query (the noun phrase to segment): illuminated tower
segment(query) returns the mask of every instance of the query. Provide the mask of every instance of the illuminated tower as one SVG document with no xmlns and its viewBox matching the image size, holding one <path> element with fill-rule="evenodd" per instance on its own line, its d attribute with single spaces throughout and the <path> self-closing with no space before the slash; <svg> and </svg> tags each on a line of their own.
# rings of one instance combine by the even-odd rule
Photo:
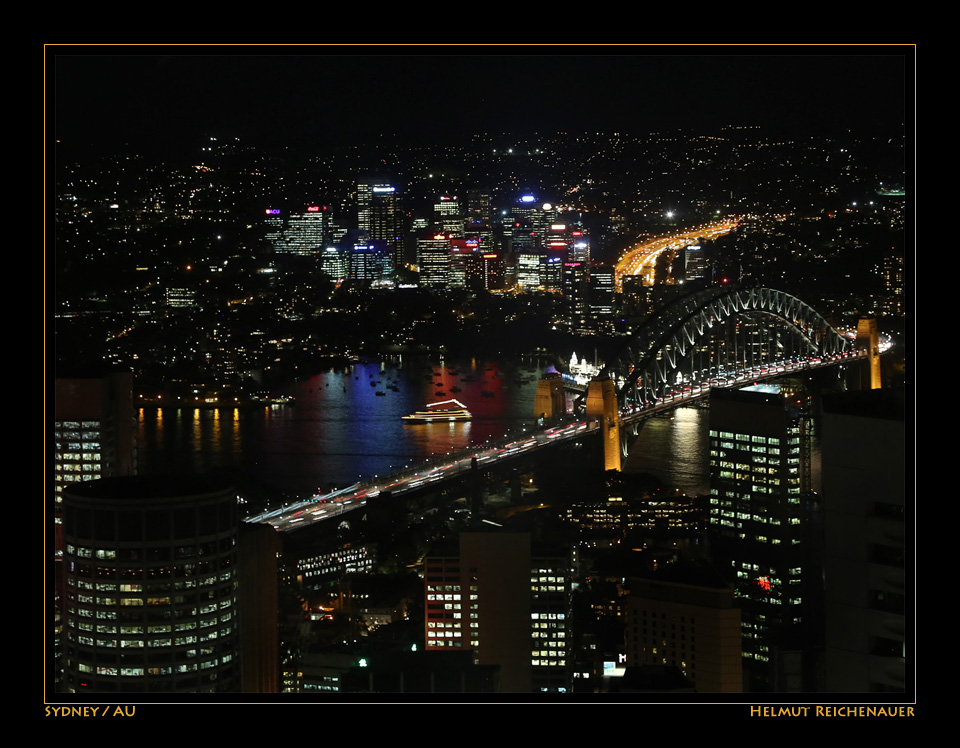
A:
<svg viewBox="0 0 960 748">
<path fill-rule="evenodd" d="M 484 280 L 484 265 L 479 249 L 479 239 L 452 239 L 450 243 L 451 287 L 476 289 L 483 288 Z"/>
<path fill-rule="evenodd" d="M 492 196 L 488 190 L 478 188 L 474 188 L 467 191 L 467 213 L 469 221 L 476 223 L 490 224 L 492 219 Z"/>
<path fill-rule="evenodd" d="M 721 569 L 735 585 L 742 612 L 742 646 L 747 690 L 799 690 L 811 676 L 802 669 L 809 664 L 809 648 L 819 640 L 814 632 L 815 601 L 819 599 L 820 575 L 815 567 L 816 506 L 802 493 L 802 437 L 799 411 L 787 408 L 781 395 L 762 392 L 713 390 L 710 400 L 710 534 L 712 547 Z M 800 652 L 796 665 L 789 665 L 783 657 L 786 652 Z"/>
<path fill-rule="evenodd" d="M 556 371 L 546 373 L 538 382 L 537 391 L 535 398 L 535 417 L 544 423 L 553 423 L 566 413 L 565 395 L 562 376 Z"/>
<path fill-rule="evenodd" d="M 517 279 L 520 290 L 527 291 L 534 291 L 541 287 L 541 264 L 543 259 L 539 251 L 531 247 L 523 247 L 516 253 Z"/>
<path fill-rule="evenodd" d="M 354 243 L 348 251 L 347 278 L 352 281 L 379 281 L 392 275 L 394 268 L 393 263 L 394 259 L 393 248 L 383 241 Z"/>
<path fill-rule="evenodd" d="M 359 180 L 357 189 L 358 221 L 359 228 L 367 233 L 370 240 L 384 242 L 391 247 L 393 256 L 393 267 L 397 269 L 402 268 L 405 263 L 401 232 L 402 213 L 398 188 L 388 180 L 382 179 Z"/>
<path fill-rule="evenodd" d="M 541 246 L 534 222 L 536 210 L 534 206 L 536 198 L 532 195 L 523 195 L 511 209 L 503 222 L 504 238 L 515 257 L 517 284 L 522 291 L 536 290 L 541 284 Z"/>
<path fill-rule="evenodd" d="M 286 225 L 280 236 L 273 240 L 274 251 L 278 253 L 318 256 L 330 240 L 330 226 L 332 219 L 332 213 L 327 206 L 315 205 L 306 206 L 304 213 L 291 214 L 286 221 Z"/>
<path fill-rule="evenodd" d="M 505 284 L 505 266 L 503 256 L 496 252 L 484 252 L 481 256 L 483 271 L 483 287 L 487 290 L 498 290 L 504 288 Z"/>
<path fill-rule="evenodd" d="M 548 290 L 559 291 L 563 289 L 563 271 L 564 265 L 570 258 L 573 242 L 570 228 L 565 224 L 551 224 L 544 232 L 542 265 L 541 266 L 541 286 Z M 589 267 L 581 262 L 578 267 Z M 586 279 L 586 271 L 580 276 Z"/>
<path fill-rule="evenodd" d="M 567 320 L 574 332 L 580 334 L 589 333 L 589 284 L 590 280 L 588 263 L 576 261 L 569 261 L 562 264 L 562 291 L 567 303 Z"/>
<path fill-rule="evenodd" d="M 595 265 L 590 271 L 589 290 L 589 309 L 592 329 L 596 332 L 606 332 L 613 329 L 613 319 L 615 308 L 615 274 L 612 268 Z"/>
<path fill-rule="evenodd" d="M 536 234 L 538 246 L 545 246 L 548 241 L 548 236 L 552 226 L 558 223 L 558 211 L 551 203 L 544 203 L 532 212 L 531 217 Z"/>
<path fill-rule="evenodd" d="M 899 315 L 903 314 L 904 296 L 904 260 L 902 254 L 892 253 L 883 258 L 883 274 L 887 296 L 887 307 L 890 313 Z"/>
<path fill-rule="evenodd" d="M 619 411 L 615 383 L 608 378 L 591 381 L 588 387 L 586 413 L 588 420 L 597 420 L 600 424 L 604 458 L 604 469 L 620 471 L 621 467 L 621 452 L 619 422 Z"/>
<path fill-rule="evenodd" d="M 690 281 L 704 278 L 706 273 L 705 268 L 703 251 L 701 245 L 689 245 L 683 250 L 684 258 L 684 274 L 685 280 Z"/>
<path fill-rule="evenodd" d="M 591 253 L 589 237 L 585 235 L 584 231 L 581 225 L 577 224 L 571 227 L 572 248 L 571 246 L 570 259 L 573 261 L 583 262 L 590 266 L 591 262 Z"/>
<path fill-rule="evenodd" d="M 64 492 L 64 559 L 65 597 L 63 675 L 67 693 L 225 692 L 240 691 L 240 673 L 237 592 L 237 552 L 238 517 L 235 492 L 227 485 L 205 478 L 123 477 L 75 484 Z"/>
<path fill-rule="evenodd" d="M 434 221 L 437 231 L 459 238 L 463 236 L 465 220 L 460 211 L 460 204 L 456 196 L 444 195 L 438 197 L 433 207 Z"/>
<path fill-rule="evenodd" d="M 446 289 L 451 288 L 451 262 L 450 239 L 446 234 L 438 233 L 417 239 L 418 267 L 420 275 L 420 285 L 425 288 Z"/>
<path fill-rule="evenodd" d="M 282 239 L 286 221 L 280 208 L 275 208 L 271 207 L 264 210 L 264 225 L 266 229 L 265 239 L 273 246 Z"/>
<path fill-rule="evenodd" d="M 861 354 L 865 354 L 869 367 L 869 375 L 870 389 L 881 389 L 881 375 L 879 351 L 879 336 L 876 318 L 872 316 L 865 316 L 860 318 L 857 328 L 856 347 Z"/>
<path fill-rule="evenodd" d="M 343 245 L 332 245 L 324 248 L 321 254 L 321 266 L 322 270 L 328 277 L 336 282 L 343 280 L 348 276 L 349 266 L 349 256 L 346 249 Z"/>
</svg>

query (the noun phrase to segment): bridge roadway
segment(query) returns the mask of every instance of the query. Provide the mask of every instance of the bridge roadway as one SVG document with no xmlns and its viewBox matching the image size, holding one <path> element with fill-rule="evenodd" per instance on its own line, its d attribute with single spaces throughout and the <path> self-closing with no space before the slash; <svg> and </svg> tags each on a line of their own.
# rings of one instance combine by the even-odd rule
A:
<svg viewBox="0 0 960 748">
<path fill-rule="evenodd" d="M 622 277 L 629 275 L 640 275 L 645 277 L 648 284 L 653 284 L 654 280 L 653 274 L 657 258 L 662 252 L 671 252 L 668 259 L 671 263 L 678 251 L 701 240 L 712 240 L 735 229 L 740 221 L 739 217 L 730 217 L 702 225 L 702 226 L 647 240 L 625 252 L 615 266 L 615 282 L 617 292 L 622 291 Z"/>
<path fill-rule="evenodd" d="M 267 522 L 280 531 L 289 532 L 310 526 L 315 522 L 329 520 L 365 506 L 367 500 L 389 490 L 392 495 L 400 495 L 427 485 L 438 485 L 460 477 L 471 469 L 474 457 L 479 466 L 501 465 L 534 450 L 579 440 L 599 431 L 599 423 L 586 421 L 582 416 L 567 416 L 560 423 L 535 432 L 508 436 L 452 454 L 438 457 L 389 476 L 378 477 L 245 519 L 251 523 Z M 622 409 L 619 416 L 620 427 L 628 426 L 707 397 L 711 388 L 736 388 L 786 375 L 850 362 L 858 357 L 857 353 L 849 351 L 839 355 L 778 364 L 763 364 L 728 375 L 697 383 L 683 384 L 658 401 L 641 407 Z"/>
</svg>

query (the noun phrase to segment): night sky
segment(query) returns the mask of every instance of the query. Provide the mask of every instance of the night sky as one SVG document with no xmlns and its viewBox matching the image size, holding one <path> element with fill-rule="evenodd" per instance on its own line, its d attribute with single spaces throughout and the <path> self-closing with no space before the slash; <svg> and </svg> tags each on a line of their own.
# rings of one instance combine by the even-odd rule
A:
<svg viewBox="0 0 960 748">
<path fill-rule="evenodd" d="M 758 125 L 793 135 L 808 132 L 888 132 L 912 116 L 913 47 L 870 46 L 692 47 L 679 46 L 519 47 L 492 45 L 455 47 L 288 46 L 274 47 L 47 47 L 47 133 L 83 151 L 110 152 L 121 142 L 158 153 L 195 145 L 206 135 L 319 149 L 321 144 L 361 143 L 382 133 L 401 142 L 455 141 L 473 133 L 625 132 L 637 135 L 684 127 L 709 131 L 725 125 Z"/>
</svg>

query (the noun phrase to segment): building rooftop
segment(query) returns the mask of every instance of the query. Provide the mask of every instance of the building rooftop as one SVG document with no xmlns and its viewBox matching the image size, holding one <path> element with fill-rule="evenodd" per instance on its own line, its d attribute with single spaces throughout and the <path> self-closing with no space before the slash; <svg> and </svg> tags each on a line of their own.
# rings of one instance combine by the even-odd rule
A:
<svg viewBox="0 0 960 748">
<path fill-rule="evenodd" d="M 133 501 L 144 499 L 185 499 L 202 495 L 221 493 L 231 488 L 231 483 L 221 476 L 201 475 L 122 476 L 72 483 L 67 490 L 75 497 L 84 498 L 121 500 L 126 499 Z"/>
<path fill-rule="evenodd" d="M 848 392 L 839 394 L 824 396 L 823 401 L 823 408 L 826 413 L 857 416 L 890 420 L 905 420 L 905 394 L 902 388 L 886 388 Z"/>
</svg>

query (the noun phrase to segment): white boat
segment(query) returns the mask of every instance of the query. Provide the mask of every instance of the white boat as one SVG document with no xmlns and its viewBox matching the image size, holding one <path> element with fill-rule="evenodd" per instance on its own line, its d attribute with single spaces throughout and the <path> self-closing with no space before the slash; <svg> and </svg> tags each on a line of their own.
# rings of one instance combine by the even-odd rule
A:
<svg viewBox="0 0 960 748">
<path fill-rule="evenodd" d="M 427 410 L 419 411 L 411 415 L 403 416 L 403 420 L 409 423 L 427 423 L 434 422 L 467 421 L 472 420 L 472 414 L 467 410 L 465 405 L 457 400 L 452 399 L 426 405 Z M 454 407 L 442 407 L 453 403 Z"/>
</svg>

